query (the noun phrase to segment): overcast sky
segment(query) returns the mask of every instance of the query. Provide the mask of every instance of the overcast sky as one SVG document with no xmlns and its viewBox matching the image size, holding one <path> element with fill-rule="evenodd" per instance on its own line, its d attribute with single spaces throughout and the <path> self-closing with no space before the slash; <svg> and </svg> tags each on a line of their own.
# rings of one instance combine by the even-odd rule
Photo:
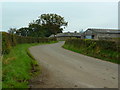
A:
<svg viewBox="0 0 120 90">
<path fill-rule="evenodd" d="M 88 28 L 110 28 L 117 29 L 118 27 L 118 3 L 116 2 L 33 2 L 15 2 L 5 2 L 3 3 L 2 4 L 2 30 L 6 31 L 10 28 L 19 28 L 28 26 L 28 25 L 32 20 L 36 20 L 41 14 L 48 13 L 55 13 L 60 15 L 63 16 L 66 21 L 68 21 L 69 24 L 68 25 L 64 31 L 80 31 L 81 29 L 85 30 Z"/>
</svg>

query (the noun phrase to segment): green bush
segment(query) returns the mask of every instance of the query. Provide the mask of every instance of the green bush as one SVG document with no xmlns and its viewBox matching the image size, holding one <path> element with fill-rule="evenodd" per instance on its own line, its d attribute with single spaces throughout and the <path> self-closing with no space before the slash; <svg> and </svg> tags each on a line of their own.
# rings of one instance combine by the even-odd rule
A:
<svg viewBox="0 0 120 90">
<path fill-rule="evenodd" d="M 54 41 L 58 40 L 55 38 L 43 38 L 37 37 L 39 38 L 33 37 L 26 37 L 20 36 L 9 34 L 5 32 L 2 32 L 2 54 L 8 54 L 10 51 L 11 47 L 16 46 L 18 44 L 31 43 L 44 43 Z"/>
<path fill-rule="evenodd" d="M 120 44 L 116 42 L 112 41 L 101 40 L 97 40 L 83 39 L 70 39 L 66 40 L 66 41 L 63 47 L 67 49 L 68 49 L 84 54 L 95 57 L 109 61 L 116 63 L 120 63 L 120 61 L 118 60 L 120 57 Z"/>
<path fill-rule="evenodd" d="M 10 51 L 10 49 L 12 45 L 11 43 L 11 39 L 10 35 L 4 32 L 2 34 L 2 52 L 3 54 L 11 52 Z"/>
</svg>

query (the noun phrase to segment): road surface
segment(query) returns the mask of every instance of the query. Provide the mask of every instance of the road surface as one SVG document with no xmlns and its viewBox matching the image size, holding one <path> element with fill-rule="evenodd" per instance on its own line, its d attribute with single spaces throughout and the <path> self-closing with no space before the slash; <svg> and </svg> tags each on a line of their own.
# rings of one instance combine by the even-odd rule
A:
<svg viewBox="0 0 120 90">
<path fill-rule="evenodd" d="M 115 64 L 91 57 L 76 53 L 65 49 L 61 47 L 64 43 L 62 40 L 61 42 L 53 44 L 46 45 L 34 46 L 30 48 L 29 49 L 31 53 L 38 62 L 40 64 L 41 68 L 42 74 L 41 74 L 32 80 L 31 81 L 31 85 L 29 85 L 33 88 L 118 88 L 118 66 L 119 65 Z"/>
</svg>

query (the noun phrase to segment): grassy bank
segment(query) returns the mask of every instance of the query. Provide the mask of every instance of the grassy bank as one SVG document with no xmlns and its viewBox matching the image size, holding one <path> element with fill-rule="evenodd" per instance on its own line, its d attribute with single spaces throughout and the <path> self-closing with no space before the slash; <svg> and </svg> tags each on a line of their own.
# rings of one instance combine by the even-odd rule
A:
<svg viewBox="0 0 120 90">
<path fill-rule="evenodd" d="M 20 44 L 16 45 L 17 46 L 11 48 L 10 53 L 6 55 L 4 55 L 2 65 L 3 65 L 2 68 L 3 73 L 2 74 L 2 84 L 3 88 L 26 88 L 30 87 L 28 85 L 29 81 L 33 76 L 34 75 L 37 73 L 38 73 L 38 66 L 36 61 L 34 60 L 32 59 L 34 59 L 32 55 L 29 53 L 28 48 L 35 45 L 39 45 L 37 44 Z M 53 42 L 45 43 L 41 43 L 44 44 L 49 44 L 57 42 L 58 41 L 51 41 Z"/>
<path fill-rule="evenodd" d="M 68 40 L 67 40 L 63 46 L 63 48 L 76 52 L 82 54 L 93 57 L 98 58 L 102 60 L 108 61 L 114 63 L 120 64 L 119 57 L 120 59 L 120 54 L 119 49 L 120 47 L 116 44 L 114 42 L 106 41 L 100 41 L 86 40 L 74 39 L 70 39 Z"/>
</svg>

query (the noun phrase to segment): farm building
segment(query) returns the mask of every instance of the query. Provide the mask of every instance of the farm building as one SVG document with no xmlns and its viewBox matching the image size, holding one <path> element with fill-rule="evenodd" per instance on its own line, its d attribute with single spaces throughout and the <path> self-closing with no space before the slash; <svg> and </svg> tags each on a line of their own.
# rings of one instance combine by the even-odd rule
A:
<svg viewBox="0 0 120 90">
<path fill-rule="evenodd" d="M 97 40 L 102 39 L 109 39 L 116 38 L 120 38 L 120 30 L 110 29 L 87 29 L 81 36 L 82 39 L 93 39 Z"/>
<path fill-rule="evenodd" d="M 81 33 L 77 33 L 67 32 L 65 33 L 59 33 L 56 35 L 55 35 L 57 38 L 57 40 L 65 40 L 71 38 L 81 38 Z M 54 35 L 49 36 L 52 37 L 54 37 Z"/>
</svg>

